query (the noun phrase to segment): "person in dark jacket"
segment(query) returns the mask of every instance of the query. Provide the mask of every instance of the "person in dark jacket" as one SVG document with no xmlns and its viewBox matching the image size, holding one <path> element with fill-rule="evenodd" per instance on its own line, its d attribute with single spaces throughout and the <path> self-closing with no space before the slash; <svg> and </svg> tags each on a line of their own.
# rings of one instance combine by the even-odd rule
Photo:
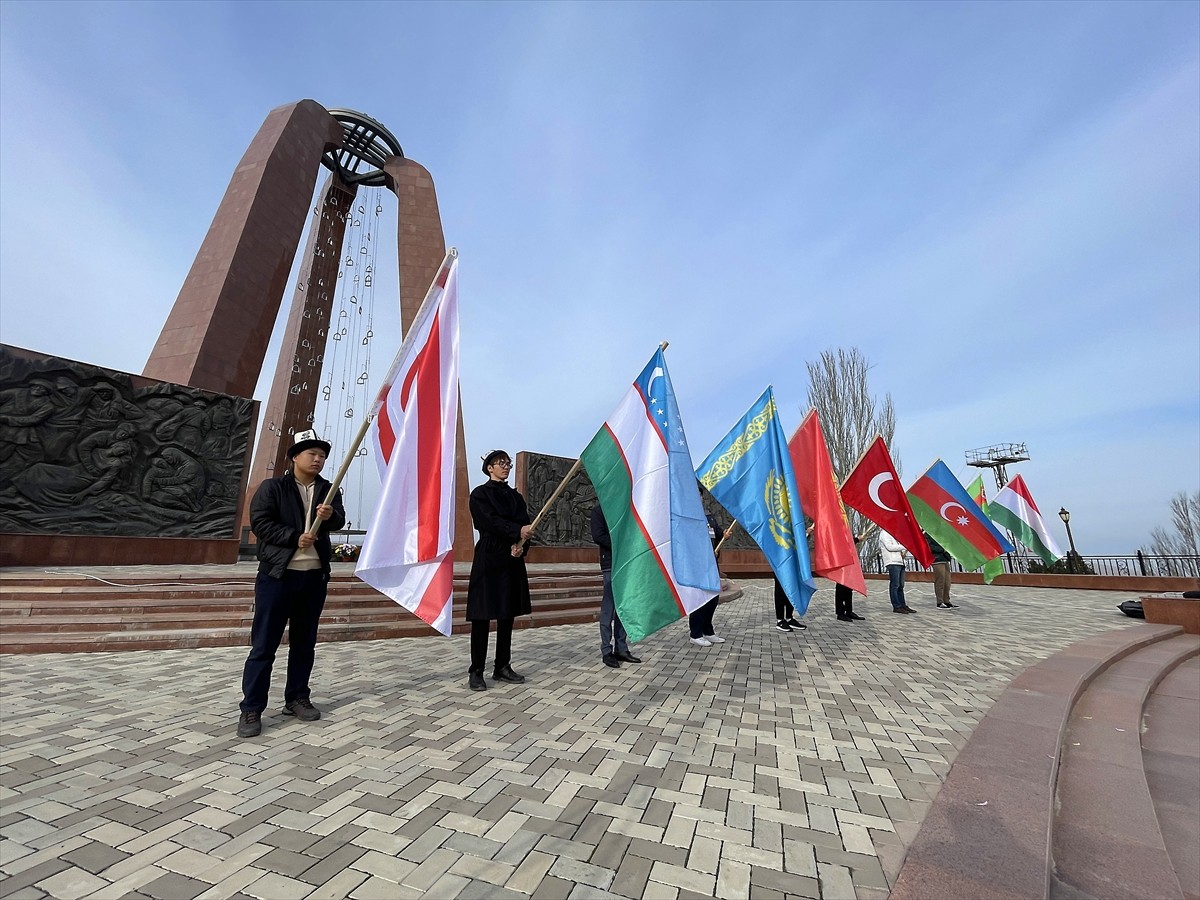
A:
<svg viewBox="0 0 1200 900">
<path fill-rule="evenodd" d="M 952 580 L 950 565 L 951 557 L 941 544 L 926 532 L 922 532 L 932 555 L 933 563 L 932 569 L 934 582 L 935 597 L 938 609 L 954 609 L 958 606 L 950 602 L 950 591 Z"/>
<path fill-rule="evenodd" d="M 345 513 L 340 492 L 329 502 L 324 502 L 332 484 L 319 476 L 331 447 L 311 430 L 297 433 L 287 455 L 292 467 L 282 475 L 262 481 L 250 504 L 250 526 L 257 540 L 258 567 L 250 652 L 243 671 L 241 714 L 237 731 L 239 737 L 253 737 L 261 733 L 261 714 L 266 707 L 273 664 L 286 625 L 289 629 L 288 669 L 284 693 L 284 713 L 308 722 L 320 719 L 320 711 L 311 703 L 309 681 L 313 665 L 318 625 L 326 597 L 332 551 L 329 534 L 345 526 Z M 315 534 L 308 533 L 315 523 L 320 523 Z"/>
<path fill-rule="evenodd" d="M 493 450 L 484 457 L 483 470 L 489 479 L 471 492 L 469 505 L 473 523 L 480 536 L 475 547 L 469 583 L 466 616 L 471 623 L 471 659 L 469 673 L 469 688 L 477 692 L 488 689 L 483 676 L 491 619 L 496 621 L 496 650 L 493 672 L 493 680 L 522 684 L 526 679 L 511 668 L 511 636 L 515 616 L 531 614 L 531 600 L 524 556 L 525 547 L 517 544 L 532 533 L 530 519 L 524 497 L 506 483 L 512 468 L 511 458 L 504 450 Z"/>
<path fill-rule="evenodd" d="M 621 662 L 640 663 L 641 659 L 631 653 L 628 646 L 626 632 L 617 614 L 612 584 L 612 549 L 609 529 L 601 508 L 598 502 L 591 512 L 590 527 L 592 541 L 599 546 L 600 563 L 603 579 L 603 593 L 599 616 L 602 660 L 606 666 L 615 668 L 620 667 Z"/>
</svg>

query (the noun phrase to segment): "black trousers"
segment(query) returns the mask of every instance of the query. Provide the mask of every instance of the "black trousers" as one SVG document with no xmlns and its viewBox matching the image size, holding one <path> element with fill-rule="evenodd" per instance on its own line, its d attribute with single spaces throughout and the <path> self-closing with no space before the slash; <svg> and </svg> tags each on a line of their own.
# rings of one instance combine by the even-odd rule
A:
<svg viewBox="0 0 1200 900">
<path fill-rule="evenodd" d="M 774 583 L 774 593 L 775 613 L 777 620 L 785 620 L 794 617 L 794 609 L 787 596 L 780 582 L 776 579 Z"/>
<path fill-rule="evenodd" d="M 689 615 L 689 625 L 691 638 L 696 638 L 714 635 L 713 620 L 720 596 L 715 596 Z"/>
<path fill-rule="evenodd" d="M 840 584 L 835 584 L 835 608 L 837 616 L 850 615 L 853 611 L 853 593 L 850 588 Z"/>
<path fill-rule="evenodd" d="M 490 620 L 484 619 L 471 620 L 471 662 L 469 672 L 476 672 L 482 674 L 486 660 L 490 626 Z M 511 664 L 511 639 L 514 619 L 506 619 L 496 620 L 496 653 L 494 663 L 494 671 L 499 670 Z"/>
<path fill-rule="evenodd" d="M 267 705 L 272 668 L 285 628 L 289 627 L 288 667 L 284 693 L 285 704 L 310 696 L 309 680 L 313 666 L 318 625 L 326 598 L 327 582 L 324 570 L 285 571 L 281 580 L 259 572 L 255 584 L 255 605 L 251 636 L 251 650 L 244 667 L 242 711 L 261 713 Z"/>
</svg>

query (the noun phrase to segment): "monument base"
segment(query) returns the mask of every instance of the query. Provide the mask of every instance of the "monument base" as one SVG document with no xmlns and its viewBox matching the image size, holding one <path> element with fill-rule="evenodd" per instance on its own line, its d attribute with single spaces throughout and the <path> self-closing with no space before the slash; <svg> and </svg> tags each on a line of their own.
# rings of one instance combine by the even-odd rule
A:
<svg viewBox="0 0 1200 900">
<path fill-rule="evenodd" d="M 6 533 L 0 541 L 0 567 L 27 566 L 77 566 L 81 564 L 99 566 L 131 565 L 232 564 L 238 561 L 239 540 L 233 539 L 161 538 L 118 536 L 51 535 Z"/>
</svg>

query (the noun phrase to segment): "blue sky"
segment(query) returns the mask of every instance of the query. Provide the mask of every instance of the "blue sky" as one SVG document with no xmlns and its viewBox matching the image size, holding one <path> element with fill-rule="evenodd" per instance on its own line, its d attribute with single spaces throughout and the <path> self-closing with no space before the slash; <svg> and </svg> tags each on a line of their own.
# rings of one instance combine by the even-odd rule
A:
<svg viewBox="0 0 1200 900">
<path fill-rule="evenodd" d="M 1066 505 L 1081 553 L 1130 553 L 1167 521 L 1170 495 L 1200 488 L 1200 11 L 1196 2 L 1012 3 L 33 3 L 5 0 L 0 9 L 0 339 L 12 345 L 140 373 L 240 156 L 271 108 L 307 97 L 381 120 L 435 179 L 447 241 L 460 249 L 464 419 L 471 458 L 497 446 L 576 456 L 663 339 L 695 461 L 701 460 L 770 382 L 791 431 L 807 407 L 807 362 L 827 348 L 858 346 L 873 363 L 872 388 L 897 404 L 897 445 L 907 483 L 939 456 L 966 482 L 964 450 L 1024 440 L 1033 459 L 1019 466 L 1045 514 Z M 375 370 L 386 368 L 386 328 L 380 328 Z M 380 322 L 394 299 L 377 292 Z M 270 362 L 256 396 L 265 400 Z"/>
</svg>

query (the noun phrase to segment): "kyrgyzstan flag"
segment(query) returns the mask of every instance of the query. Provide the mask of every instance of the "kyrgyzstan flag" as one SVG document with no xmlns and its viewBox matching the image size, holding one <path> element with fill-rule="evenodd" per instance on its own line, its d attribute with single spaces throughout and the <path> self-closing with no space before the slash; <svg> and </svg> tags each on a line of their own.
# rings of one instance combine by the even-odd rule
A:
<svg viewBox="0 0 1200 900">
<path fill-rule="evenodd" d="M 453 250 L 443 262 L 391 368 L 377 400 L 371 439 L 382 469 L 383 489 L 369 525 L 355 572 L 359 578 L 410 611 L 446 636 L 452 632 L 455 455 L 459 389 L 459 341 L 457 291 L 457 255 Z"/>
<path fill-rule="evenodd" d="M 909 489 L 908 496 L 919 523 L 952 557 L 960 562 L 966 571 L 973 570 L 1001 554 L 1012 552 L 1015 548 L 994 526 L 942 460 L 938 459 Z"/>
<path fill-rule="evenodd" d="M 889 533 L 925 567 L 932 567 L 932 556 L 900 483 L 885 442 L 878 434 L 841 487 L 841 496 L 844 502 Z"/>
<path fill-rule="evenodd" d="M 867 591 L 858 554 L 838 489 L 836 478 L 815 407 L 811 409 L 788 443 L 788 448 L 795 472 L 802 508 L 814 522 L 814 543 L 811 559 L 812 572 L 865 595 Z"/>
</svg>

